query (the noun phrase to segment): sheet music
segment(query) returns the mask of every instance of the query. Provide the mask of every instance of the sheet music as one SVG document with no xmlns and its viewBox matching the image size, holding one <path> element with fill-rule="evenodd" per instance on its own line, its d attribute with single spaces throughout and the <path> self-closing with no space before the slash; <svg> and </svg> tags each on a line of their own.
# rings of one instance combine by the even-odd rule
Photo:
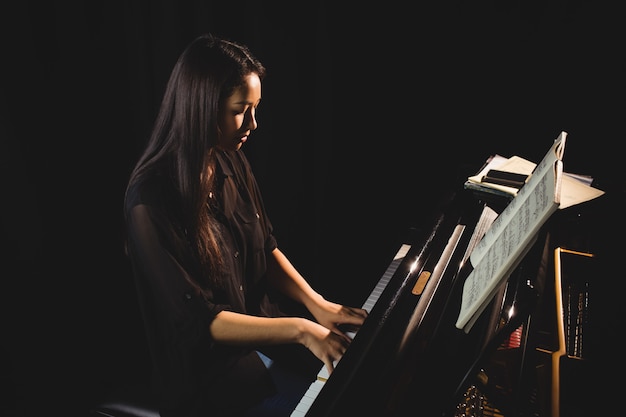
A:
<svg viewBox="0 0 626 417">
<path fill-rule="evenodd" d="M 562 132 L 544 158 L 537 166 L 530 179 L 494 222 L 470 255 L 471 264 L 474 268 L 464 283 L 461 308 L 455 327 L 468 331 L 491 298 L 501 282 L 516 266 L 530 246 L 540 228 L 552 213 L 558 209 L 560 198 L 560 182 L 562 171 L 562 156 L 567 133 Z"/>
</svg>

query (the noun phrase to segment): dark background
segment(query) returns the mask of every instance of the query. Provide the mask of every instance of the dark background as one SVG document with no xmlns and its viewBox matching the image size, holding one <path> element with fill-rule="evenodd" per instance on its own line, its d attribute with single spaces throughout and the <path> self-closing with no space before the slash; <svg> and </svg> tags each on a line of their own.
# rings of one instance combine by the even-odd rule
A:
<svg viewBox="0 0 626 417">
<path fill-rule="evenodd" d="M 199 33 L 209 31 L 247 43 L 269 69 L 258 117 L 259 127 L 244 148 L 255 168 L 281 248 L 308 279 L 329 298 L 360 305 L 383 272 L 408 227 L 421 227 L 444 189 L 460 185 L 466 175 L 473 174 L 490 154 L 516 155 L 538 162 L 561 131 L 569 132 L 564 160 L 566 171 L 594 176 L 598 188 L 605 190 L 606 208 L 593 226 L 595 234 L 613 242 L 611 249 L 623 247 L 620 216 L 624 199 L 623 163 L 619 151 L 623 142 L 625 54 L 623 21 L 617 7 L 590 0 L 440 2 L 435 6 L 396 1 L 372 2 L 161 1 L 25 1 L 1 7 L 0 162 L 2 183 L 2 271 L 0 346 L 0 414 L 8 416 L 80 415 L 122 381 L 145 377 L 148 360 L 129 266 L 123 254 L 122 201 L 127 177 L 151 128 L 169 72 L 182 49 Z M 624 269 L 609 269 L 596 280 L 605 293 L 622 284 Z M 602 332 L 611 333 L 613 314 L 601 320 Z"/>
</svg>

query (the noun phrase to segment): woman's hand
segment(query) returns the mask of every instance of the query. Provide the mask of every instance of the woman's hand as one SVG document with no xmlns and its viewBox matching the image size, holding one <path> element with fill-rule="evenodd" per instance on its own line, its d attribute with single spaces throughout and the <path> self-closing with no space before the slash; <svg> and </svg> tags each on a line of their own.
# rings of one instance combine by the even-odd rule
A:
<svg viewBox="0 0 626 417">
<path fill-rule="evenodd" d="M 323 362 L 327 369 L 329 374 L 332 373 L 336 364 L 341 358 L 351 343 L 351 339 L 346 335 L 339 331 L 335 332 L 319 324 L 307 319 L 302 319 L 303 324 L 300 343 L 306 347 L 319 359 Z"/>
<path fill-rule="evenodd" d="M 368 315 L 367 311 L 361 308 L 348 307 L 343 305 L 325 300 L 322 296 L 320 299 L 313 305 L 309 306 L 310 311 L 318 322 L 318 323 L 336 333 L 344 335 L 344 333 L 338 326 L 351 329 L 359 329 Z"/>
<path fill-rule="evenodd" d="M 270 284 L 295 301 L 303 304 L 321 325 L 339 334 L 343 334 L 338 326 L 354 328 L 359 328 L 367 316 L 367 311 L 361 308 L 348 307 L 332 302 L 327 301 L 324 297 L 315 291 L 293 266 L 282 252 L 277 247 L 268 258 L 268 269 L 267 274 Z"/>
<path fill-rule="evenodd" d="M 305 346 L 324 363 L 329 373 L 332 373 L 336 364 L 341 358 L 351 344 L 352 340 L 340 327 L 350 330 L 356 330 L 361 327 L 368 314 L 365 309 L 350 307 L 328 301 L 318 295 L 315 302 L 308 305 L 309 310 L 318 323 L 303 318 L 305 324 L 302 335 L 301 343 Z"/>
</svg>

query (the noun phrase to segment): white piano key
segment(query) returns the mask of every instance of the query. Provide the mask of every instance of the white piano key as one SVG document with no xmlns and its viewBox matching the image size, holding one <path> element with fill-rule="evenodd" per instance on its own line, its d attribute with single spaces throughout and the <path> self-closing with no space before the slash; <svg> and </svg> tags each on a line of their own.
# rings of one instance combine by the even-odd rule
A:
<svg viewBox="0 0 626 417">
<path fill-rule="evenodd" d="M 323 366 L 318 373 L 316 383 L 317 381 L 318 380 L 325 381 L 329 378 L 329 374 L 327 369 L 326 366 Z"/>
</svg>

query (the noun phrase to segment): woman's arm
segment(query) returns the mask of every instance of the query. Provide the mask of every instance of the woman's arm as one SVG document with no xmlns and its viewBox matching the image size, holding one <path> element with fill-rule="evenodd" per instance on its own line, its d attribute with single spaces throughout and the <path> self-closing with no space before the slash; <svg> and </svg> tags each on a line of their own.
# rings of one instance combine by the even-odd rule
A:
<svg viewBox="0 0 626 417">
<path fill-rule="evenodd" d="M 269 283 L 290 297 L 306 306 L 319 323 L 300 317 L 281 317 L 273 318 L 252 316 L 228 311 L 220 312 L 210 326 L 212 337 L 220 343 L 249 346 L 297 343 L 302 344 L 324 363 L 330 373 L 334 370 L 334 364 L 342 357 L 352 340 L 336 326 L 343 324 L 360 327 L 368 313 L 363 309 L 348 307 L 328 301 L 314 290 L 279 249 L 274 249 L 267 262 Z"/>
<path fill-rule="evenodd" d="M 333 362 L 337 362 L 345 352 L 351 341 L 347 336 L 333 332 L 321 325 L 305 318 L 295 317 L 279 317 L 273 318 L 253 316 L 229 311 L 221 311 L 209 326 L 213 339 L 219 343 L 242 346 L 254 346 L 299 343 L 306 347 L 324 363 L 330 374 L 334 369 Z"/>
<path fill-rule="evenodd" d="M 367 315 L 367 311 L 361 308 L 350 307 L 331 302 L 315 291 L 280 250 L 276 248 L 272 252 L 267 261 L 267 273 L 270 284 L 294 300 L 303 304 L 313 315 L 320 324 L 336 333 L 344 334 L 339 330 L 338 325 L 361 326 Z"/>
</svg>

